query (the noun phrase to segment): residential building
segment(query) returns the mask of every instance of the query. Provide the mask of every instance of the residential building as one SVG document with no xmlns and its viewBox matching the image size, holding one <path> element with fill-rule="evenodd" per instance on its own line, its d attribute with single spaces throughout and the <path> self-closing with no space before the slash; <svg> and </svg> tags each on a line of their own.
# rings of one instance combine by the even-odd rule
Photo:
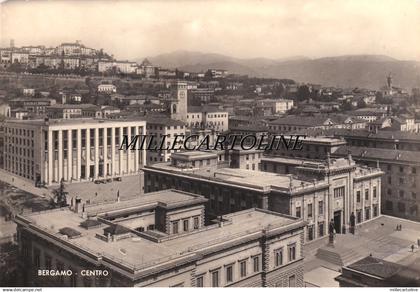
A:
<svg viewBox="0 0 420 292">
<path fill-rule="evenodd" d="M 379 166 L 385 174 L 382 180 L 381 190 L 382 198 L 382 206 L 381 204 L 382 213 L 402 218 L 413 220 L 420 221 L 420 158 L 417 152 L 413 151 L 408 151 L 350 146 L 341 146 L 333 155 L 337 157 L 343 157 L 351 153 L 352 157 L 358 162 L 371 166 Z"/>
<path fill-rule="evenodd" d="M 185 124 L 180 121 L 171 119 L 164 116 L 146 116 L 145 119 L 147 122 L 147 131 L 149 138 L 150 148 L 147 152 L 147 165 L 152 164 L 160 162 L 166 162 L 171 160 L 171 154 L 178 152 L 177 148 L 183 148 L 183 141 L 185 136 L 186 130 Z M 182 136 L 177 139 L 177 143 L 174 148 L 174 150 L 171 149 L 175 140 L 176 135 Z M 152 138 L 153 135 L 153 141 L 150 141 Z M 158 150 L 154 150 L 155 147 Z"/>
<path fill-rule="evenodd" d="M 229 126 L 229 116 L 227 112 L 216 107 L 206 106 L 188 106 L 187 121 L 187 125 L 190 127 L 199 127 L 214 130 L 219 133 L 227 131 Z"/>
</svg>

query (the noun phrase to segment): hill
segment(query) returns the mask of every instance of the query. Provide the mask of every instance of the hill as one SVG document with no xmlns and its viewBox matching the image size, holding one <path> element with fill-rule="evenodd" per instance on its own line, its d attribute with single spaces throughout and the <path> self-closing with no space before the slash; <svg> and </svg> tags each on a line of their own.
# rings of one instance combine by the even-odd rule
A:
<svg viewBox="0 0 420 292">
<path fill-rule="evenodd" d="M 350 87 L 359 87 L 377 89 L 384 85 L 386 76 L 391 72 L 394 77 L 394 85 L 409 89 L 420 86 L 420 62 L 414 61 L 403 61 L 381 55 L 352 55 L 311 59 L 301 56 L 284 59 L 255 58 L 251 59 L 241 59 L 218 54 L 184 51 L 177 51 L 148 58 L 153 64 L 168 68 L 176 68 L 187 71 L 196 72 L 203 72 L 210 68 L 225 69 L 232 73 L 243 74 L 258 77 L 289 78 L 301 82 L 320 84 L 327 86 Z"/>
</svg>

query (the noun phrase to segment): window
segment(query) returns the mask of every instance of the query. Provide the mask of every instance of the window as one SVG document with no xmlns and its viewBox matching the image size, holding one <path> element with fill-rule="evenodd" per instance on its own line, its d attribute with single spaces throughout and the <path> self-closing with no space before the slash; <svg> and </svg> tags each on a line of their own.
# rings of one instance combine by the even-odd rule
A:
<svg viewBox="0 0 420 292">
<path fill-rule="evenodd" d="M 392 211 L 393 209 L 393 202 L 388 200 L 385 202 L 385 206 L 386 210 Z"/>
<path fill-rule="evenodd" d="M 35 267 L 39 269 L 40 267 L 40 250 L 38 248 L 34 248 L 34 263 Z"/>
<path fill-rule="evenodd" d="M 45 256 L 45 267 L 47 270 L 51 270 L 52 266 L 52 258 L 50 256 L 46 255 Z"/>
<path fill-rule="evenodd" d="M 178 229 L 178 221 L 174 221 L 176 222 L 173 222 L 173 234 L 177 234 L 179 230 Z"/>
<path fill-rule="evenodd" d="M 373 198 L 376 198 L 377 196 L 377 188 L 375 185 L 373 188 Z"/>
<path fill-rule="evenodd" d="M 229 266 L 227 266 L 226 269 L 226 282 L 229 282 L 227 283 L 233 282 L 233 266 L 231 265 Z"/>
<path fill-rule="evenodd" d="M 294 261 L 296 258 L 296 244 L 293 244 L 288 247 L 289 255 L 289 261 Z"/>
<path fill-rule="evenodd" d="M 369 191 L 367 188 L 365 191 L 365 200 L 369 200 Z"/>
<path fill-rule="evenodd" d="M 356 213 L 357 219 L 357 223 L 361 223 L 362 221 L 362 211 L 361 210 L 357 210 Z"/>
<path fill-rule="evenodd" d="M 283 263 L 283 250 L 282 248 L 275 251 L 275 266 L 277 267 L 282 265 Z"/>
<path fill-rule="evenodd" d="M 287 286 L 291 287 L 295 287 L 296 285 L 296 279 L 295 275 L 291 275 L 293 276 L 289 276 L 289 285 Z"/>
<path fill-rule="evenodd" d="M 388 176 L 387 181 L 388 179 L 388 184 L 392 184 L 392 180 L 390 176 Z"/>
<path fill-rule="evenodd" d="M 378 205 L 373 205 L 373 217 L 377 217 L 378 215 Z"/>
<path fill-rule="evenodd" d="M 357 191 L 356 196 L 357 203 L 360 203 L 361 199 L 361 192 L 359 191 Z"/>
<path fill-rule="evenodd" d="M 334 189 L 334 198 L 336 198 L 343 197 L 345 193 L 345 187 L 343 186 L 344 187 L 339 187 Z"/>
<path fill-rule="evenodd" d="M 296 207 L 296 217 L 301 218 L 301 207 Z"/>
<path fill-rule="evenodd" d="M 323 223 L 319 223 L 318 227 L 319 237 L 325 236 L 324 235 L 324 223 L 322 222 Z"/>
<path fill-rule="evenodd" d="M 404 184 L 404 178 L 400 177 L 399 180 L 399 184 L 402 185 Z"/>
<path fill-rule="evenodd" d="M 215 271 L 213 272 L 212 273 L 212 287 L 219 287 L 219 271 Z"/>
<path fill-rule="evenodd" d="M 196 282 L 196 286 L 199 287 L 204 287 L 204 285 L 203 276 L 199 276 L 198 278 L 197 276 Z"/>
<path fill-rule="evenodd" d="M 323 213 L 323 201 L 319 201 L 318 203 L 319 211 L 319 215 L 322 215 Z"/>
<path fill-rule="evenodd" d="M 405 204 L 402 202 L 398 202 L 398 211 L 403 212 L 405 212 Z"/>
<path fill-rule="evenodd" d="M 195 217 L 193 218 L 194 224 L 194 229 L 198 229 L 199 227 L 199 217 Z"/>
<path fill-rule="evenodd" d="M 308 207 L 308 217 L 312 217 L 312 207 L 313 209 L 312 203 L 311 203 L 307 205 Z"/>
<path fill-rule="evenodd" d="M 416 193 L 414 192 L 412 192 L 412 199 L 416 199 Z"/>
<path fill-rule="evenodd" d="M 369 220 L 370 218 L 370 207 L 366 207 L 365 210 L 365 220 Z"/>
<path fill-rule="evenodd" d="M 412 174 L 416 174 L 416 168 L 414 167 L 412 167 Z"/>
<path fill-rule="evenodd" d="M 247 273 L 247 263 L 245 259 L 244 261 L 240 262 L 240 276 L 242 277 L 246 277 Z"/>
<path fill-rule="evenodd" d="M 254 258 L 253 256 L 253 269 L 254 273 L 255 273 L 259 272 L 260 268 L 260 258 L 259 256 L 255 256 Z"/>
<path fill-rule="evenodd" d="M 403 167 L 401 166 L 400 165 L 399 170 L 402 174 L 404 171 Z"/>
<path fill-rule="evenodd" d="M 187 219 L 185 220 L 183 220 L 183 231 L 188 231 L 189 229 L 189 220 Z"/>
<path fill-rule="evenodd" d="M 404 191 L 402 190 L 400 190 L 399 193 L 400 198 L 404 198 Z"/>
</svg>

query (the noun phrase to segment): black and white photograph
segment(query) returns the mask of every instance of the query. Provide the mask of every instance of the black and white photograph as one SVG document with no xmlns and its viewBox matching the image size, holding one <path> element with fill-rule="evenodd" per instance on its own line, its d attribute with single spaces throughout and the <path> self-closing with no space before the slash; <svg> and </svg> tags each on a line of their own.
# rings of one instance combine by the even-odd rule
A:
<svg viewBox="0 0 420 292">
<path fill-rule="evenodd" d="M 420 286 L 420 0 L 111 0 L 0 0 L 0 284 L 2 292 L 80 290 L 108 287 L 112 289 L 147 287 L 193 287 L 247 287 L 255 289 L 265 287 L 355 289 L 375 287 L 384 291 L 417 292 Z"/>
</svg>

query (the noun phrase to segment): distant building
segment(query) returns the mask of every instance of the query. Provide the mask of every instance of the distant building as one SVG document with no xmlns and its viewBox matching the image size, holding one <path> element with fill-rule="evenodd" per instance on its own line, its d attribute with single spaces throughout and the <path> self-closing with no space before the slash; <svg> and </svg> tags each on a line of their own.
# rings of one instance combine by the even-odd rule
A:
<svg viewBox="0 0 420 292">
<path fill-rule="evenodd" d="M 145 118 L 147 125 L 147 131 L 150 140 L 152 136 L 154 136 L 153 140 L 150 145 L 152 149 L 147 151 L 147 163 L 148 165 L 161 162 L 166 162 L 171 160 L 171 154 L 175 153 L 180 150 L 170 150 L 175 140 L 175 135 L 184 135 L 185 138 L 186 127 L 184 123 L 180 121 L 171 119 L 166 117 L 158 116 L 149 116 Z M 181 147 L 182 150 L 183 146 L 183 142 L 184 138 L 180 137 L 177 141 L 178 143 L 175 148 Z M 162 136 L 166 136 L 163 142 Z M 153 150 L 153 148 L 157 148 L 157 150 Z M 166 150 L 167 147 L 169 150 Z M 160 144 L 164 142 L 164 144 Z"/>
<path fill-rule="evenodd" d="M 203 128 L 210 129 L 214 130 L 219 133 L 227 131 L 229 127 L 229 116 L 227 112 L 216 107 L 206 106 L 188 106 L 187 121 L 187 125 L 190 127 Z"/>
<path fill-rule="evenodd" d="M 365 164 L 372 167 L 379 166 L 385 174 L 382 180 L 382 204 L 381 208 L 383 213 L 397 217 L 420 221 L 420 193 L 419 189 L 420 185 L 420 158 L 417 151 L 409 151 L 349 146 L 351 147 L 343 146 L 332 154 L 337 157 L 343 157 L 350 153 L 357 162 Z"/>
<path fill-rule="evenodd" d="M 214 89 L 206 88 L 197 88 L 188 91 L 188 106 L 200 106 L 203 104 L 207 104 L 212 101 L 214 100 Z"/>
<path fill-rule="evenodd" d="M 116 93 L 117 91 L 117 87 L 115 85 L 111 84 L 99 84 L 97 90 L 98 92 L 103 93 Z"/>
<path fill-rule="evenodd" d="M 118 287 L 134 286 L 139 287 L 151 286 L 168 287 L 303 287 L 303 230 L 305 222 L 293 217 L 261 209 L 250 209 L 223 216 L 212 224 L 204 225 L 205 219 L 204 205 L 207 200 L 201 196 L 174 190 L 165 190 L 146 194 L 133 199 L 102 204 L 81 206 L 77 201 L 70 209 L 57 209 L 40 213 L 34 213 L 24 216 L 18 215 L 16 219 L 19 249 L 19 266 L 24 284 L 29 286 Z M 37 270 L 71 270 L 71 276 L 39 276 Z M 103 274 L 89 274 L 85 271 L 99 271 Z"/>
<path fill-rule="evenodd" d="M 290 110 L 293 106 L 294 104 L 293 100 L 277 99 L 266 99 L 262 100 L 258 100 L 255 109 L 258 112 L 255 114 L 268 115 L 283 114 Z"/>
</svg>

